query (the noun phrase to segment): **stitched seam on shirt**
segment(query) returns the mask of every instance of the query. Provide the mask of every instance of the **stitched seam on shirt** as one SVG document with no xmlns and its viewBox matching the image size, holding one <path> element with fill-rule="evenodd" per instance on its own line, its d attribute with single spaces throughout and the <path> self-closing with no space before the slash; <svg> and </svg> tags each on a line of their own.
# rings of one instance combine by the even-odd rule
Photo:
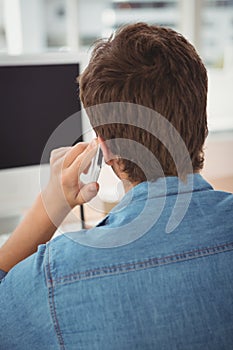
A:
<svg viewBox="0 0 233 350">
<path fill-rule="evenodd" d="M 80 272 L 76 274 L 72 274 L 58 278 L 53 281 L 54 285 L 57 284 L 65 284 L 72 283 L 78 281 L 90 279 L 107 276 L 119 274 L 141 270 L 175 263 L 182 262 L 204 257 L 233 250 L 233 242 L 228 243 L 211 247 L 207 247 L 182 253 L 167 256 L 159 258 L 152 258 L 146 259 L 142 261 L 116 265 L 105 267 L 87 270 Z"/>
<path fill-rule="evenodd" d="M 54 286 L 51 273 L 50 267 L 50 263 L 49 246 L 47 246 L 47 262 L 45 267 L 46 271 L 46 275 L 48 291 L 49 305 L 50 311 L 52 318 L 55 331 L 55 332 L 57 336 L 59 345 L 61 350 L 65 350 L 65 347 L 64 342 L 59 324 L 56 312 L 56 310 L 54 298 Z"/>
</svg>

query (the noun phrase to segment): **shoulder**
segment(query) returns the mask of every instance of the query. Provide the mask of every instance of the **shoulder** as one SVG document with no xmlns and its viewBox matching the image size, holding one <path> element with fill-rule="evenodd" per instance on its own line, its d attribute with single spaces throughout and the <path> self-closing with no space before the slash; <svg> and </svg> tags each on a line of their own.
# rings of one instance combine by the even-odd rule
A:
<svg viewBox="0 0 233 350">
<path fill-rule="evenodd" d="M 37 276 L 43 276 L 44 274 L 44 265 L 46 250 L 46 246 L 47 245 L 43 244 L 38 246 L 37 252 L 33 254 L 27 258 L 23 260 L 13 267 L 8 273 L 3 273 L 2 271 L 2 281 L 1 285 L 2 285 L 6 282 L 8 283 L 7 284 L 16 282 L 18 286 L 19 285 L 28 278 L 30 280 L 33 275 L 33 274 Z"/>
<path fill-rule="evenodd" d="M 104 249 L 100 249 L 96 248 L 86 245 L 81 244 L 77 238 L 77 236 L 86 234 L 86 230 L 82 230 L 78 232 L 74 232 L 63 234 L 50 241 L 47 245 L 47 250 L 46 255 L 47 255 L 45 268 L 48 279 L 53 281 L 60 280 L 61 277 L 65 276 L 76 275 L 85 271 L 91 270 L 98 267 L 98 263 L 102 264 L 104 261 L 108 261 L 110 252 L 108 252 Z"/>
<path fill-rule="evenodd" d="M 200 204 L 209 206 L 210 211 L 211 210 L 224 210 L 228 211 L 233 209 L 233 195 L 232 193 L 219 190 L 216 190 L 212 188 L 208 188 L 210 189 L 206 189 L 203 191 L 194 191 L 193 195 L 193 199 L 195 200 L 199 200 Z"/>
<path fill-rule="evenodd" d="M 232 193 L 216 190 L 212 190 L 214 191 L 210 191 L 206 197 L 208 200 L 206 204 L 209 204 L 210 208 L 211 208 L 217 212 L 224 213 L 232 213 L 233 207 L 233 195 Z"/>
</svg>

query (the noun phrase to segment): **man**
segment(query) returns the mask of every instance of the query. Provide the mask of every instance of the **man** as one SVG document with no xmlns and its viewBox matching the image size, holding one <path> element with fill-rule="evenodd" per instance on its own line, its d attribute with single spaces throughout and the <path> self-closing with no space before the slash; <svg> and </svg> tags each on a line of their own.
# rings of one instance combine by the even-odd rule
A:
<svg viewBox="0 0 233 350">
<path fill-rule="evenodd" d="M 79 79 L 81 99 L 98 137 L 89 145 L 84 143 L 54 151 L 51 156 L 51 179 L 25 218 L 0 251 L 0 264 L 2 281 L 0 287 L 0 349 L 99 349 L 103 350 L 146 349 L 209 349 L 213 350 L 233 349 L 233 281 L 232 277 L 233 245 L 232 194 L 215 191 L 199 174 L 204 162 L 203 146 L 207 133 L 206 109 L 207 83 L 206 70 L 194 48 L 179 34 L 170 29 L 139 23 L 120 28 L 110 39 L 96 44 L 89 64 Z M 58 225 L 72 208 L 93 198 L 98 193 L 98 183 L 93 183 L 83 186 L 76 175 L 86 170 L 96 151 L 97 143 L 101 147 L 106 162 L 123 182 L 127 195 L 96 228 L 65 234 L 49 242 Z"/>
</svg>

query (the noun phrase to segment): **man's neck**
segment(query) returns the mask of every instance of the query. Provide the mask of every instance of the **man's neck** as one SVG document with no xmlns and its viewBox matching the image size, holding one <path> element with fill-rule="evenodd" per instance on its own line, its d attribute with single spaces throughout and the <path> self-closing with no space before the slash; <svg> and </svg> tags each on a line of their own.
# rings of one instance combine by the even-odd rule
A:
<svg viewBox="0 0 233 350">
<path fill-rule="evenodd" d="M 124 189 L 125 193 L 126 193 L 138 184 L 140 182 L 130 182 L 129 180 L 125 179 L 121 179 Z"/>
</svg>

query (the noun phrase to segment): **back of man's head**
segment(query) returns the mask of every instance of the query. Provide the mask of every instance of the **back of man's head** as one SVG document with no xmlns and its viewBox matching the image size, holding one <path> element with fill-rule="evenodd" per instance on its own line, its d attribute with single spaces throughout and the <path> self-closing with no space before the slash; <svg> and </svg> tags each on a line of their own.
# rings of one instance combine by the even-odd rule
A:
<svg viewBox="0 0 233 350">
<path fill-rule="evenodd" d="M 180 34 L 170 29 L 156 26 L 150 26 L 144 23 L 137 23 L 120 28 L 116 33 L 107 40 L 101 40 L 96 43 L 89 64 L 79 79 L 80 87 L 80 96 L 85 108 L 96 105 L 113 102 L 127 102 L 148 107 L 152 109 L 168 120 L 178 132 L 186 145 L 191 161 L 194 173 L 198 171 L 203 167 L 203 145 L 208 132 L 207 127 L 206 107 L 207 93 L 207 75 L 206 70 L 200 58 L 192 45 Z M 141 128 L 126 124 L 108 122 L 108 126 L 105 121 L 101 126 L 101 119 L 96 125 L 91 114 L 90 120 L 98 134 L 106 140 L 117 138 L 133 140 L 140 143 L 152 152 L 159 162 L 165 176 L 177 176 L 177 171 L 175 161 L 166 146 L 156 137 Z M 159 175 L 154 173 L 148 179 L 138 165 L 130 160 L 122 159 L 123 170 L 127 173 L 130 180 L 136 182 L 147 180 L 155 180 Z M 119 150 L 113 149 L 114 153 L 121 155 Z M 183 169 L 184 175 L 187 170 Z"/>
</svg>

